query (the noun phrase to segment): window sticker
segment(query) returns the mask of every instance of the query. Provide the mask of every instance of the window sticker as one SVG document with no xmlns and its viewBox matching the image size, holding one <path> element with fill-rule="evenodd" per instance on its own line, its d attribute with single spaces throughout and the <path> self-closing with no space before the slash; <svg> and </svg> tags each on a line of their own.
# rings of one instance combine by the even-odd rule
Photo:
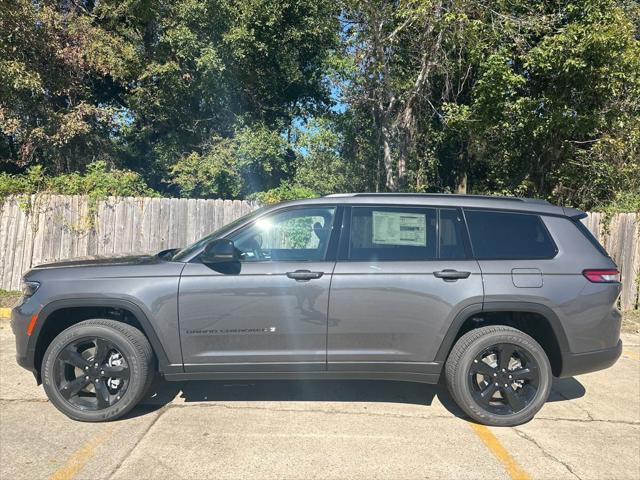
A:
<svg viewBox="0 0 640 480">
<path fill-rule="evenodd" d="M 372 211 L 373 225 L 373 243 L 387 245 L 401 245 L 422 247 L 426 247 L 427 243 L 426 234 L 426 215 L 422 214 L 401 212 Z"/>
</svg>

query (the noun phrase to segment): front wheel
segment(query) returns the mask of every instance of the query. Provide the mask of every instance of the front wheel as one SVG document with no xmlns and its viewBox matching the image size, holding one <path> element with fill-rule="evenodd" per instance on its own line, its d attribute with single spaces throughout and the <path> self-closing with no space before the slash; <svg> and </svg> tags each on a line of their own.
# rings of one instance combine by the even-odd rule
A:
<svg viewBox="0 0 640 480">
<path fill-rule="evenodd" d="M 153 354 L 150 344 L 142 332 L 130 325 L 107 319 L 94 319 L 81 322 L 68 328 L 55 337 L 47 349 L 43 359 L 42 375 L 44 388 L 50 401 L 62 412 L 70 418 L 81 421 L 94 422 L 113 420 L 122 416 L 132 409 L 144 395 L 153 377 Z"/>
<path fill-rule="evenodd" d="M 445 374 L 449 391 L 460 408 L 474 420 L 483 424 L 497 426 L 515 426 L 526 422 L 533 418 L 547 400 L 552 382 L 552 374 L 548 358 L 542 347 L 531 337 L 523 332 L 514 328 L 503 326 L 487 326 L 470 331 L 461 337 L 456 343 L 447 360 Z"/>
</svg>

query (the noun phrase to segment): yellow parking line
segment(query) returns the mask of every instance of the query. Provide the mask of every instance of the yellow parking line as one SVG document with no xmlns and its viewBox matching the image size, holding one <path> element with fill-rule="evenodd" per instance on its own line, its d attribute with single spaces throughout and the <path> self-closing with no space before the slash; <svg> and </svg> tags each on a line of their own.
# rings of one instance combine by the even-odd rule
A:
<svg viewBox="0 0 640 480">
<path fill-rule="evenodd" d="M 108 428 L 99 435 L 89 440 L 70 457 L 65 464 L 53 473 L 49 478 L 49 480 L 70 480 L 82 469 L 95 454 L 96 448 L 112 436 L 112 428 Z"/>
<path fill-rule="evenodd" d="M 491 452 L 502 464 L 512 480 L 529 480 L 530 477 L 502 445 L 492 432 L 486 426 L 472 423 L 470 425 L 478 437 L 482 440 L 485 445 Z"/>
<path fill-rule="evenodd" d="M 640 354 L 637 353 L 632 351 L 626 350 L 624 351 L 623 352 L 623 356 L 625 356 L 632 359 L 640 361 Z"/>
<path fill-rule="evenodd" d="M 9 318 L 11 315 L 11 309 L 9 308 L 0 308 L 0 318 Z"/>
</svg>

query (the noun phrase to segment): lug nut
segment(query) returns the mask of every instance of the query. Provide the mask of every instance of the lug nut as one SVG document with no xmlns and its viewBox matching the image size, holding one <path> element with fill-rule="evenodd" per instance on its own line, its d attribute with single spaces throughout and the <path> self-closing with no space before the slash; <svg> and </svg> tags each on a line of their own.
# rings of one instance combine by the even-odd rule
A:
<svg viewBox="0 0 640 480">
<path fill-rule="evenodd" d="M 98 363 L 95 363 L 94 366 L 95 367 L 97 368 L 99 365 Z"/>
<path fill-rule="evenodd" d="M 504 384 L 505 389 L 507 386 L 508 388 L 508 384 Z"/>
<path fill-rule="evenodd" d="M 100 372 L 102 376 L 103 374 L 104 376 L 104 371 L 103 370 Z"/>
<path fill-rule="evenodd" d="M 499 384 L 497 383 L 495 383 L 495 386 L 499 386 Z"/>
<path fill-rule="evenodd" d="M 88 380 L 89 378 L 89 376 L 84 376 L 86 377 L 84 378 Z"/>
<path fill-rule="evenodd" d="M 510 376 L 507 378 L 512 379 L 512 375 L 508 375 Z"/>
</svg>

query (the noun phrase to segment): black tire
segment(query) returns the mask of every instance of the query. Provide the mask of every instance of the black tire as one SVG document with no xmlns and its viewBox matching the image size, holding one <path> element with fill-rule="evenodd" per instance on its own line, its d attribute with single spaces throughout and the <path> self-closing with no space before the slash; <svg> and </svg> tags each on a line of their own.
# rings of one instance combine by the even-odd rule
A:
<svg viewBox="0 0 640 480">
<path fill-rule="evenodd" d="M 457 405 L 470 417 L 479 423 L 494 426 L 516 426 L 531 420 L 547 400 L 552 385 L 552 373 L 548 358 L 542 347 L 530 336 L 519 330 L 505 326 L 487 326 L 470 331 L 461 337 L 454 346 L 446 362 L 445 375 L 448 388 Z M 504 370 L 500 367 L 507 365 Z"/>
<path fill-rule="evenodd" d="M 90 319 L 71 326 L 55 337 L 45 352 L 42 367 L 42 378 L 45 391 L 49 399 L 62 413 L 75 420 L 89 422 L 98 422 L 114 420 L 126 414 L 142 399 L 154 378 L 154 356 L 151 346 L 142 332 L 131 325 L 108 319 Z M 72 396 L 67 392 L 79 390 Z M 105 357 L 94 363 L 98 356 Z M 114 365 L 114 357 L 118 363 Z"/>
</svg>

